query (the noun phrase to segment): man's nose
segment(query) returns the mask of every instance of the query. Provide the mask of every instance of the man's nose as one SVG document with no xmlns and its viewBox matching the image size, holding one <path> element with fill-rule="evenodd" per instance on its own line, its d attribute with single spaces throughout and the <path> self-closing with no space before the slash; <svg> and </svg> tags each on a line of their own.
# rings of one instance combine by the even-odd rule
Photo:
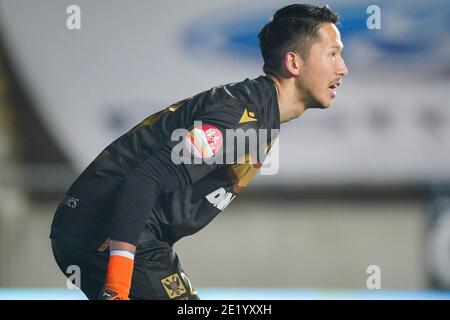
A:
<svg viewBox="0 0 450 320">
<path fill-rule="evenodd" d="M 342 57 L 341 60 L 341 62 L 339 66 L 338 73 L 340 76 L 344 76 L 348 74 L 348 70 L 346 66 L 345 62 Z"/>
</svg>

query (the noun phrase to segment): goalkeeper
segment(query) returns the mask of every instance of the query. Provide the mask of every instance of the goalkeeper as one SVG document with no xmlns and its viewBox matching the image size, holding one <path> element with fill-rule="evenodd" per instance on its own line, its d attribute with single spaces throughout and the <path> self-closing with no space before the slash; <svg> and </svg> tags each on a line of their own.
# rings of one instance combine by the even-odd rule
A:
<svg viewBox="0 0 450 320">
<path fill-rule="evenodd" d="M 56 262 L 64 273 L 70 265 L 78 265 L 81 271 L 81 289 L 89 299 L 125 300 L 130 299 L 199 299 L 172 247 L 175 242 L 202 229 L 223 210 L 255 176 L 282 123 L 298 117 L 308 108 L 329 108 L 336 95 L 336 91 L 347 71 L 341 52 L 343 47 L 337 27 L 338 16 L 327 7 L 296 4 L 279 9 L 259 33 L 260 46 L 264 62 L 264 75 L 257 78 L 215 87 L 172 105 L 147 118 L 106 147 L 72 184 L 56 211 L 52 224 L 50 237 Z M 235 144 L 235 139 L 228 139 L 228 132 L 238 129 L 245 133 L 257 132 L 258 139 L 256 145 L 247 143 L 243 153 Z M 174 134 L 181 132 L 182 141 L 173 139 Z M 263 130 L 275 132 L 266 136 L 258 134 Z"/>
</svg>

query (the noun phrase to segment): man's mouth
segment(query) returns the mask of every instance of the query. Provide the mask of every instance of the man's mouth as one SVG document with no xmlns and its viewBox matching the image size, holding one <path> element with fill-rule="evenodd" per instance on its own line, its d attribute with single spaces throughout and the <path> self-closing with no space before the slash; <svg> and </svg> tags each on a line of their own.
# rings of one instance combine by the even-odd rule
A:
<svg viewBox="0 0 450 320">
<path fill-rule="evenodd" d="M 328 89 L 331 95 L 332 99 L 336 97 L 336 91 L 337 87 L 338 87 L 343 83 L 340 81 L 339 81 L 332 83 L 328 88 Z"/>
</svg>

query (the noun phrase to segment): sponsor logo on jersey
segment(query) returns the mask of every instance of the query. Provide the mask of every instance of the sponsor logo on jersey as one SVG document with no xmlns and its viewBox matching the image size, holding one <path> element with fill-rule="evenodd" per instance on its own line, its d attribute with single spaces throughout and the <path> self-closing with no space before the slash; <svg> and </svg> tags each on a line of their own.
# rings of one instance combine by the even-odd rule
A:
<svg viewBox="0 0 450 320">
<path fill-rule="evenodd" d="M 166 292 L 171 299 L 178 297 L 186 293 L 187 292 L 178 274 L 174 274 L 169 276 L 161 280 L 161 282 Z"/>
<path fill-rule="evenodd" d="M 215 207 L 220 210 L 223 211 L 236 196 L 232 193 L 227 191 L 222 187 L 206 195 L 206 199 Z"/>
<path fill-rule="evenodd" d="M 60 208 L 65 205 L 71 208 L 76 208 L 77 204 L 78 206 L 79 199 L 67 194 L 66 194 L 63 200 L 60 202 L 59 207 Z"/>
</svg>

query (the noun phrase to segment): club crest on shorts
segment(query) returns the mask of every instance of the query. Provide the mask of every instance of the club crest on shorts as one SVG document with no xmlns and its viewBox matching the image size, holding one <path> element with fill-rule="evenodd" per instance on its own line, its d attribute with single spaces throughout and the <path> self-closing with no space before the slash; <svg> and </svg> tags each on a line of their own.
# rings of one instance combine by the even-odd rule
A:
<svg viewBox="0 0 450 320">
<path fill-rule="evenodd" d="M 166 292 L 171 299 L 178 297 L 186 293 L 187 292 L 178 274 L 173 274 L 161 280 L 161 282 L 166 291 Z"/>
<path fill-rule="evenodd" d="M 186 146 L 189 151 L 196 156 L 202 158 L 208 158 L 212 157 L 217 154 L 222 146 L 223 142 L 223 136 L 221 131 L 216 127 L 212 125 L 202 125 L 192 129 L 188 134 L 185 140 Z"/>
</svg>

